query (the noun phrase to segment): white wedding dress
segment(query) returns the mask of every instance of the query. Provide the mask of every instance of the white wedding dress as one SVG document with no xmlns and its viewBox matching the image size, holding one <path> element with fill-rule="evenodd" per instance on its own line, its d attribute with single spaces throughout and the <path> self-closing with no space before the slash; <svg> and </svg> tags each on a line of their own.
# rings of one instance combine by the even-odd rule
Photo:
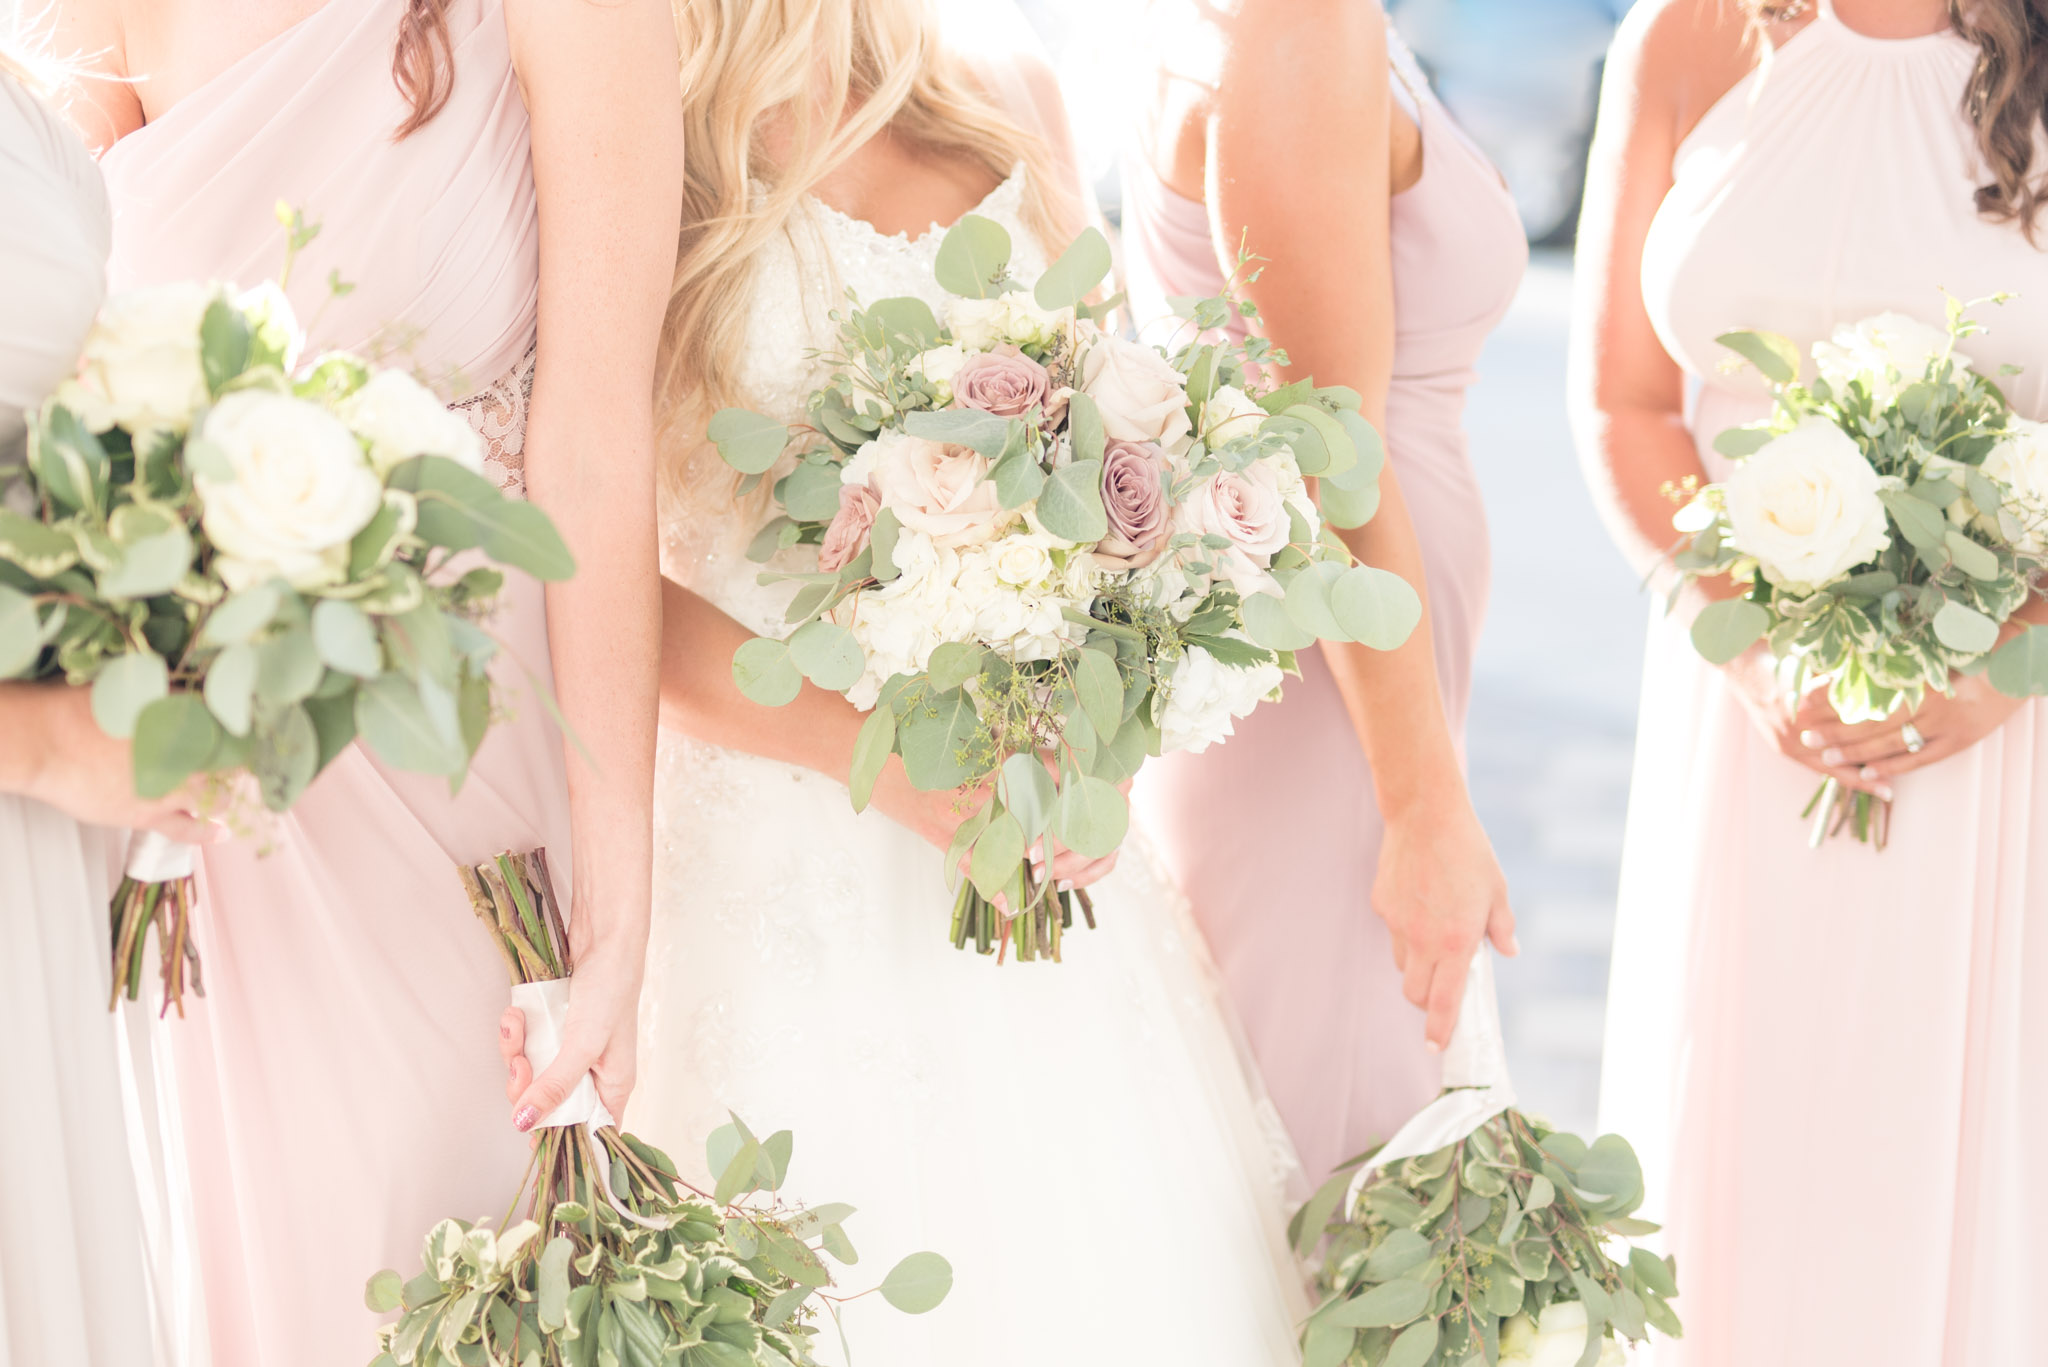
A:
<svg viewBox="0 0 2048 1367">
<path fill-rule="evenodd" d="M 1197 936 L 1136 838 L 1094 896 L 1099 929 L 1070 932 L 1063 963 L 1004 964 L 952 948 L 946 937 L 952 904 L 937 849 L 873 809 L 857 816 L 840 781 L 798 768 L 666 734 L 658 774 L 656 903 L 641 1030 L 640 1081 L 627 1122 L 701 1175 L 703 1138 L 733 1110 L 759 1133 L 789 1127 L 797 1140 L 786 1195 L 857 1206 L 847 1230 L 864 1258 L 838 1277 L 844 1291 L 869 1289 L 901 1255 L 929 1248 L 951 1260 L 957 1277 L 949 1300 L 931 1315 L 908 1318 L 871 1296 L 844 1310 L 853 1361 L 878 1367 L 1262 1367 L 1293 1363 L 1304 1290 L 1284 1243 L 1282 1188 L 1293 1158 L 1276 1117 L 1249 1078 Z M 834 340 L 828 315 L 850 287 L 864 301 L 911 294 L 939 302 L 931 271 L 941 234 L 891 237 L 816 203 L 758 267 L 742 379 L 752 405 L 791 421 L 822 374 L 809 354 Z M 760 586 L 743 550 L 753 523 L 715 473 L 669 528 L 669 573 L 757 632 L 779 632 L 792 585 Z M 1013 234 L 1019 277 L 1031 280 L 1045 265 L 1019 220 L 1020 183 L 1013 178 L 978 208 Z M 837 1362 L 841 1347 L 827 1323 L 819 1352 Z"/>
</svg>

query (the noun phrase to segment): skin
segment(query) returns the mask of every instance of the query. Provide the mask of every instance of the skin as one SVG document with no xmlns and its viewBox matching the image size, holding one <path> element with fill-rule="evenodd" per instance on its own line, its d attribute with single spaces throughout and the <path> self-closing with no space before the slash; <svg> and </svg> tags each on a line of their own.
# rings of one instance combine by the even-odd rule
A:
<svg viewBox="0 0 2048 1367">
<path fill-rule="evenodd" d="M 1683 418 L 1685 376 L 1654 334 L 1640 290 L 1642 251 L 1651 222 L 1673 184 L 1672 163 L 1677 149 L 1706 112 L 1753 69 L 1764 54 L 1813 22 L 1813 14 L 1754 30 L 1742 12 L 1725 0 L 1645 0 L 1624 21 L 1608 60 L 1580 230 L 1570 389 L 1573 424 L 1589 484 L 1611 533 L 1637 570 L 1669 589 L 1672 503 L 1661 492 L 1667 484 L 1708 477 Z M 1815 772 L 1889 799 L 1893 777 L 1961 752 L 1991 734 L 2022 706 L 1979 679 L 1956 677 L 1953 696 L 1931 694 L 1915 712 L 1876 722 L 1844 723 L 1819 689 L 1789 705 L 1779 689 L 1768 650 L 1761 645 L 1724 667 L 1746 714 L 1773 749 Z M 1945 0 L 1835 0 L 1840 21 L 1871 37 L 1909 39 L 1948 27 Z M 1740 589 L 1723 578 L 1685 588 L 1674 613 L 1687 622 L 1715 596 L 1732 596 Z M 2029 622 L 2048 621 L 2048 605 L 2036 598 L 2005 631 L 2008 637 Z M 1910 720 L 1927 742 L 1918 754 L 1907 753 L 1903 728 Z"/>
<path fill-rule="evenodd" d="M 578 560 L 575 578 L 546 588 L 555 694 L 582 747 L 567 747 L 574 873 L 570 930 L 577 971 L 561 1052 L 552 1067 L 514 1096 L 514 1125 L 523 1130 L 558 1104 L 587 1070 L 613 1113 L 622 1112 L 634 1081 L 636 1022 L 651 894 L 651 820 L 661 615 L 653 488 L 653 364 L 680 216 L 683 136 L 675 83 L 679 60 L 669 8 L 658 0 L 566 5 L 539 0 L 505 0 L 514 65 L 530 117 L 540 231 L 539 353 L 526 437 L 527 495 L 550 515 Z M 66 0 L 55 8 L 58 51 L 94 52 L 107 75 L 150 72 L 147 80 L 86 82 L 77 119 L 102 146 L 111 144 L 321 6 L 318 0 Z M 510 1011 L 500 1041 L 511 1040 Z"/>
<path fill-rule="evenodd" d="M 1260 308 L 1263 330 L 1291 359 L 1279 379 L 1350 385 L 1364 397 L 1363 415 L 1382 431 L 1394 357 L 1391 200 L 1421 178 L 1424 152 L 1420 130 L 1393 102 L 1382 9 L 1356 0 L 1161 0 L 1154 7 L 1164 39 L 1150 133 L 1152 164 L 1169 188 L 1209 206 L 1219 263 L 1231 274 L 1241 241 L 1267 260 L 1248 292 Z M 1509 956 L 1518 952 L 1504 878 L 1469 798 L 1437 684 L 1422 562 L 1413 524 L 1391 465 L 1381 475 L 1382 507 L 1367 526 L 1342 534 L 1360 560 L 1398 573 L 1425 596 L 1424 619 L 1406 644 L 1391 653 L 1327 642 L 1321 645 L 1369 763 L 1386 830 L 1372 894 L 1375 910 L 1389 925 L 1407 999 L 1427 1011 L 1426 1038 L 1433 1049 L 1447 1044 L 1462 1001 L 1468 966 L 1483 937 Z"/>
<path fill-rule="evenodd" d="M 851 769 L 855 740 L 866 717 L 842 696 L 806 683 L 794 702 L 769 708 L 748 700 L 733 682 L 729 660 L 753 633 L 705 599 L 672 580 L 663 581 L 662 725 L 704 742 L 806 768 L 843 783 Z M 812 186 L 812 193 L 825 203 L 886 233 L 921 234 L 933 223 L 953 224 L 996 188 L 999 181 L 980 166 L 947 153 L 918 145 L 884 130 Z M 922 792 L 911 785 L 899 759 L 892 756 L 875 785 L 873 806 L 944 851 L 958 828 L 986 802 L 986 789 Z M 1071 887 L 1086 887 L 1115 866 L 1115 855 L 1095 861 L 1056 847 L 1049 876 Z M 1025 70 L 1025 83 L 1040 106 L 1036 113 L 1055 139 L 1067 130 L 1051 73 L 1035 67 Z M 1044 877 L 1044 851 L 1033 856 Z"/>
<path fill-rule="evenodd" d="M 87 825 L 154 831 L 181 843 L 204 846 L 226 839 L 227 829 L 206 817 L 203 795 L 195 782 L 160 800 L 143 800 L 133 793 L 131 744 L 106 736 L 91 716 L 89 691 L 60 684 L 11 684 L 0 684 L 0 784 L 0 792 L 38 800 Z"/>
</svg>

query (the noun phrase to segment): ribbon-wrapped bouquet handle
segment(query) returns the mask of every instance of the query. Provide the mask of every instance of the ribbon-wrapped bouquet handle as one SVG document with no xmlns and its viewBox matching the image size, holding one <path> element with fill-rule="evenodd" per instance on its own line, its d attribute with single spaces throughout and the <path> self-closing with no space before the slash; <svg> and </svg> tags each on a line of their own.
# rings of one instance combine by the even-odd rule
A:
<svg viewBox="0 0 2048 1367">
<path fill-rule="evenodd" d="M 112 985 L 108 1008 L 114 1010 L 122 996 L 139 1000 L 145 968 L 148 933 L 153 926 L 157 931 L 160 972 L 163 984 L 162 1012 L 184 1014 L 183 997 L 188 984 L 195 995 L 204 996 L 199 957 L 192 935 L 192 921 L 197 899 L 196 882 L 197 849 L 146 829 L 131 835 L 123 876 L 111 903 Z"/>
</svg>

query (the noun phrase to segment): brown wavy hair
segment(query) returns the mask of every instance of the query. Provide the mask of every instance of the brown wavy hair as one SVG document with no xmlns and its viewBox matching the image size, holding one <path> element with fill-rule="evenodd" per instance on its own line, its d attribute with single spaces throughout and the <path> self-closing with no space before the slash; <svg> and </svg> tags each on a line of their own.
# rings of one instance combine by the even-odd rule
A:
<svg viewBox="0 0 2048 1367">
<path fill-rule="evenodd" d="M 451 95 L 454 77 L 452 44 L 446 13 L 450 0 L 408 0 L 400 25 L 392 66 L 393 81 L 412 106 L 409 114 L 396 131 L 395 140 L 401 140 L 430 122 L 445 106 Z"/>
<path fill-rule="evenodd" d="M 1975 129 L 1979 150 L 1991 179 L 1974 192 L 1977 211 L 1992 221 L 2016 222 L 2031 242 L 2048 192 L 2048 174 L 2036 167 L 2036 156 L 2048 118 L 2048 0 L 1946 0 L 1951 28 L 1978 48 L 1978 58 L 1963 95 L 1962 110 Z M 1787 0 L 1745 0 L 1752 14 L 1761 21 L 1792 17 L 1804 7 Z"/>
</svg>

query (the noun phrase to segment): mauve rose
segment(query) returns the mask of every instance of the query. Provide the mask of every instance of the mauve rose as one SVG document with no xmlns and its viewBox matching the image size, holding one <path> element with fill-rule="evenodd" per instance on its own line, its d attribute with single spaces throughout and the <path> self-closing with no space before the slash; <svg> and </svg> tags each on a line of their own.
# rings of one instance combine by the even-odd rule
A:
<svg viewBox="0 0 2048 1367">
<path fill-rule="evenodd" d="M 1052 388 L 1050 377 L 1044 367 L 1022 354 L 1018 348 L 1009 345 L 969 357 L 952 376 L 953 407 L 975 409 L 1006 418 L 1022 417 L 1034 407 L 1046 408 Z"/>
<path fill-rule="evenodd" d="M 868 543 L 871 529 L 881 505 L 879 497 L 867 484 L 845 484 L 840 487 L 840 508 L 827 530 L 820 549 L 819 564 L 822 571 L 834 574 L 856 558 Z"/>
<path fill-rule="evenodd" d="M 904 527 L 923 532 L 942 548 L 984 543 L 1015 516 L 1004 510 L 994 484 L 985 479 L 991 462 L 970 448 L 943 444 L 891 430 L 878 435 L 871 481 L 884 504 L 894 511 Z"/>
<path fill-rule="evenodd" d="M 1094 556 L 1106 569 L 1140 569 L 1152 563 L 1163 551 L 1171 536 L 1171 510 L 1163 486 L 1168 457 L 1160 447 L 1148 442 L 1108 441 L 1104 451 L 1101 494 L 1111 531 L 1094 548 Z"/>
<path fill-rule="evenodd" d="M 1278 487 L 1278 477 L 1269 462 L 1257 462 L 1240 474 L 1223 470 L 1192 492 L 1178 510 L 1181 529 L 1198 535 L 1219 534 L 1230 541 L 1231 547 L 1215 555 L 1216 571 L 1244 592 L 1261 591 L 1271 580 L 1267 572 L 1273 557 L 1290 542 L 1291 524 L 1284 499 Z"/>
</svg>

